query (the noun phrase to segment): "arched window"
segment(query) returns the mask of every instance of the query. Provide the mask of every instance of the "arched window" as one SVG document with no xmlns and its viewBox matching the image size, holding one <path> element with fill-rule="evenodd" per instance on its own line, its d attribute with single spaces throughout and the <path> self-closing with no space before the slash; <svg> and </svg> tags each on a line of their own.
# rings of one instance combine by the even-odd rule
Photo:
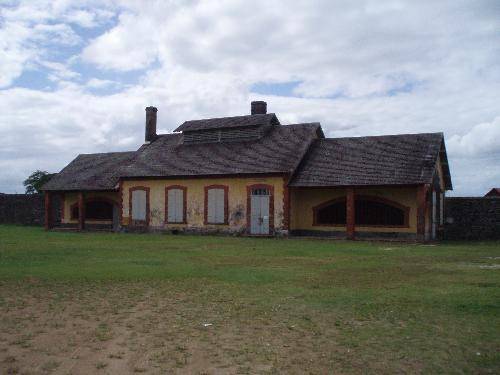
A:
<svg viewBox="0 0 500 375">
<path fill-rule="evenodd" d="M 379 197 L 361 196 L 356 196 L 355 201 L 355 224 L 361 226 L 387 226 L 391 227 L 398 226 L 408 226 L 408 214 L 409 208 L 403 206 L 397 203 Z"/>
<path fill-rule="evenodd" d="M 96 199 L 85 202 L 85 219 L 92 220 L 113 220 L 113 202 L 106 200 Z M 71 219 L 78 219 L 79 215 L 79 210 L 78 203 L 76 203 L 71 206 Z"/>
<path fill-rule="evenodd" d="M 409 214 L 409 208 L 392 201 L 377 197 L 357 195 L 355 198 L 355 225 L 360 226 L 382 226 L 393 227 L 408 226 Z M 346 225 L 346 198 L 344 197 L 326 202 L 313 208 L 313 225 L 337 226 L 342 226 Z"/>
<path fill-rule="evenodd" d="M 337 225 L 341 226 L 346 224 L 346 198 L 340 198 L 330 201 L 326 202 L 314 208 L 313 207 L 314 219 L 314 225 Z"/>
</svg>

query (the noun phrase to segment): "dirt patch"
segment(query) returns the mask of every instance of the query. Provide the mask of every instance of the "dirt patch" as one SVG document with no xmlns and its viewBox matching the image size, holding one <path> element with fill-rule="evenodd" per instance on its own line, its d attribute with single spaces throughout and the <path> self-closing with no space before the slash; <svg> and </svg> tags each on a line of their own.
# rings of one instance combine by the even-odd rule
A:
<svg viewBox="0 0 500 375">
<path fill-rule="evenodd" d="M 327 324 L 333 317 L 304 316 L 298 311 L 294 312 L 282 305 L 268 311 L 245 301 L 233 299 L 196 290 L 189 294 L 170 285 L 131 285 L 79 287 L 56 286 L 52 287 L 42 286 L 32 281 L 31 287 L 14 290 L 2 287 L 2 296 L 0 334 L 0 373 L 53 373 L 58 374 L 121 373 L 163 373 L 167 371 L 181 374 L 268 373 L 276 372 L 299 373 L 306 372 L 323 373 L 336 369 L 335 357 L 345 353 L 336 345 L 334 324 Z"/>
</svg>

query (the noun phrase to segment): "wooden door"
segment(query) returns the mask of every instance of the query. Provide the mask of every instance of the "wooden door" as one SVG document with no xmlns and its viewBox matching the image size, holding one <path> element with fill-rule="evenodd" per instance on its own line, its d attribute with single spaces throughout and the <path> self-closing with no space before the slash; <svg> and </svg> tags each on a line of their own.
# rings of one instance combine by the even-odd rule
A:
<svg viewBox="0 0 500 375">
<path fill-rule="evenodd" d="M 251 201 L 251 224 L 250 233 L 256 235 L 269 235 L 269 225 L 270 201 L 269 190 L 262 188 L 252 190 Z"/>
</svg>

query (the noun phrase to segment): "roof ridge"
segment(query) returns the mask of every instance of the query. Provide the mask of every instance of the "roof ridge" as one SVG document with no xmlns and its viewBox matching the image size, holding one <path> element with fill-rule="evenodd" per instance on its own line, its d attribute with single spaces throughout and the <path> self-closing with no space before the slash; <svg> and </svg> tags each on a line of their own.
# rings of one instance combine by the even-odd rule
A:
<svg viewBox="0 0 500 375">
<path fill-rule="evenodd" d="M 440 135 L 444 137 L 444 133 L 442 132 L 427 132 L 423 133 L 408 133 L 388 134 L 378 135 L 362 136 L 358 136 L 336 137 L 331 137 L 325 138 L 322 140 L 330 140 L 351 139 L 372 138 L 393 137 L 406 136 L 427 135 Z"/>
<path fill-rule="evenodd" d="M 205 118 L 192 120 L 188 120 L 184 121 L 184 123 L 189 122 L 194 122 L 212 120 L 222 120 L 234 118 L 253 117 L 264 117 L 274 115 L 275 117 L 275 113 L 268 113 L 264 114 L 253 114 L 241 115 L 231 116 L 215 117 Z"/>
<path fill-rule="evenodd" d="M 91 156 L 98 155 L 104 155 L 119 154 L 134 153 L 138 151 L 111 151 L 113 152 L 109 152 L 91 153 L 81 153 L 76 156 L 88 156 L 93 155 Z"/>
</svg>

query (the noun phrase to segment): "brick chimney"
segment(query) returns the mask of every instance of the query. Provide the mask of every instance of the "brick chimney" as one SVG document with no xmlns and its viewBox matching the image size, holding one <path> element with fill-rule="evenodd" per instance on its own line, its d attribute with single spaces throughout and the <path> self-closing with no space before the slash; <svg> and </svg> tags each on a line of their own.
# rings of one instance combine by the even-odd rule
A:
<svg viewBox="0 0 500 375">
<path fill-rule="evenodd" d="M 260 114 L 266 114 L 267 112 L 267 103 L 264 101 L 252 101 L 251 104 L 251 115 Z"/>
<path fill-rule="evenodd" d="M 145 136 L 145 140 L 146 142 L 150 142 L 154 141 L 157 137 L 156 129 L 157 123 L 157 108 L 155 107 L 149 106 L 151 107 L 146 107 L 146 113 Z"/>
</svg>

